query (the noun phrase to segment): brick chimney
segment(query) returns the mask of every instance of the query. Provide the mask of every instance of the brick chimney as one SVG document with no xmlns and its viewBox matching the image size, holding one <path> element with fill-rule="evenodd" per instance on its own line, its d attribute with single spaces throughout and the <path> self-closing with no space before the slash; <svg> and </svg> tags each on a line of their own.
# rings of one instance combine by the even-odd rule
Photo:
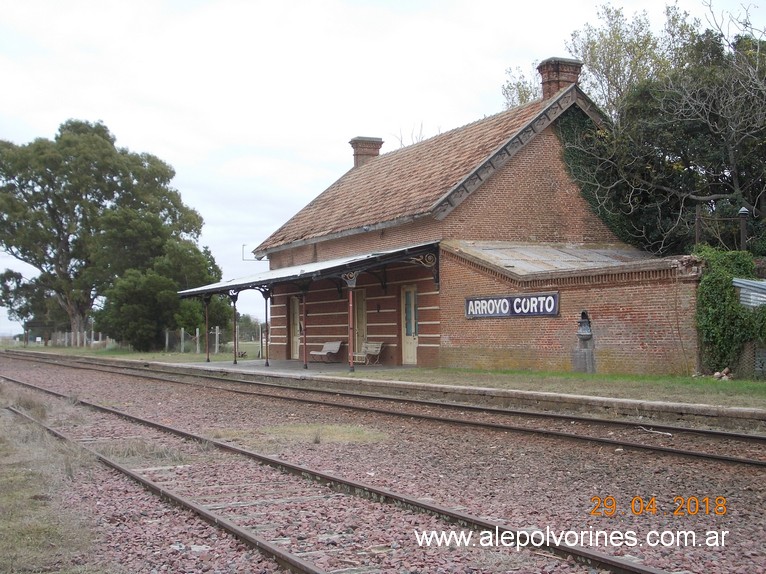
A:
<svg viewBox="0 0 766 574">
<path fill-rule="evenodd" d="M 562 89 L 577 83 L 583 63 L 578 60 L 563 58 L 550 58 L 543 61 L 538 65 L 537 69 L 541 76 L 542 83 L 543 99 L 548 99 Z"/>
<path fill-rule="evenodd" d="M 354 167 L 360 167 L 375 157 L 379 156 L 379 151 L 384 142 L 381 138 L 365 137 L 355 137 L 349 142 L 353 149 L 354 153 Z"/>
</svg>

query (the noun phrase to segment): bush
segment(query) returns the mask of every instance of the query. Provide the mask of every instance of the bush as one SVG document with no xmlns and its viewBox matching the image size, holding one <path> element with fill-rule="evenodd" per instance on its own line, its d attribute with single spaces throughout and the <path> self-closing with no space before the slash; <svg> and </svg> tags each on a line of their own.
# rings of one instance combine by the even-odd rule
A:
<svg viewBox="0 0 766 574">
<path fill-rule="evenodd" d="M 732 282 L 733 278 L 755 278 L 755 264 L 751 254 L 743 251 L 723 251 L 706 246 L 696 249 L 696 254 L 705 261 L 705 269 L 698 289 L 696 321 L 700 340 L 702 364 L 704 370 L 708 372 L 716 371 L 736 364 L 745 344 L 750 341 L 766 339 L 766 308 L 759 308 L 755 312 L 741 305 Z"/>
</svg>

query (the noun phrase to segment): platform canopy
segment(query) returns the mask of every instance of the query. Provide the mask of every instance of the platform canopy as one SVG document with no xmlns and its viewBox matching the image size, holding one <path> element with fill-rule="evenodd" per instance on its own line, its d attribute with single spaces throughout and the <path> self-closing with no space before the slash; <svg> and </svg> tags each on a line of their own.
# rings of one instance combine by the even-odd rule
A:
<svg viewBox="0 0 766 574">
<path fill-rule="evenodd" d="M 238 293 L 247 289 L 267 290 L 273 285 L 287 283 L 302 283 L 327 279 L 343 279 L 349 277 L 355 277 L 358 273 L 383 267 L 388 264 L 403 261 L 422 262 L 419 258 L 431 255 L 435 258 L 437 254 L 437 243 L 429 242 L 386 251 L 381 251 L 265 271 L 255 275 L 223 281 L 177 292 L 181 298 L 202 297 L 209 295 Z"/>
</svg>

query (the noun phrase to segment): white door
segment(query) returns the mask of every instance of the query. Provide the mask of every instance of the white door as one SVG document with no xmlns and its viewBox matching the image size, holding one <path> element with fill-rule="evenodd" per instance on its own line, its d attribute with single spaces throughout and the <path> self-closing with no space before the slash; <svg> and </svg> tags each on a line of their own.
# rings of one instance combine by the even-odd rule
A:
<svg viewBox="0 0 766 574">
<path fill-rule="evenodd" d="M 417 365 L 417 359 L 418 332 L 417 315 L 417 290 L 415 286 L 404 286 L 402 289 L 402 299 L 401 303 L 402 311 L 402 364 L 407 365 Z"/>
<path fill-rule="evenodd" d="M 301 359 L 300 351 L 301 337 L 302 333 L 300 319 L 300 299 L 294 296 L 290 298 L 289 310 L 290 324 L 290 331 L 289 335 L 290 339 L 290 359 Z"/>
<path fill-rule="evenodd" d="M 367 313 L 366 292 L 363 290 L 354 290 L 353 302 L 354 308 L 353 326 L 354 330 L 354 351 L 359 352 L 367 337 Z"/>
</svg>

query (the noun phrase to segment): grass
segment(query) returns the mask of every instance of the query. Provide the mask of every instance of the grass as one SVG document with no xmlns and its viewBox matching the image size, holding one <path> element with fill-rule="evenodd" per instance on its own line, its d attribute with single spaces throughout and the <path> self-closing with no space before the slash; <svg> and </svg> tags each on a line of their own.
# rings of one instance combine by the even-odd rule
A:
<svg viewBox="0 0 766 574">
<path fill-rule="evenodd" d="M 19 393 L 12 402 L 11 406 L 15 407 L 16 409 L 24 412 L 33 418 L 41 422 L 45 420 L 47 416 L 47 407 L 45 403 L 32 395 L 27 393 Z"/>
<path fill-rule="evenodd" d="M 527 391 L 548 392 L 635 399 L 693 403 L 702 403 L 731 406 L 766 408 L 766 381 L 738 380 L 721 381 L 710 377 L 654 376 L 626 375 L 607 375 L 572 373 L 542 373 L 523 371 L 485 371 L 462 369 L 420 369 L 381 370 L 375 373 L 375 379 L 399 380 L 437 384 L 468 386 L 480 386 Z"/>
<path fill-rule="evenodd" d="M 67 448 L 37 427 L 23 422 L 4 409 L 0 413 L 0 525 L 0 572 L 11 574 L 38 572 L 57 572 L 65 574 L 105 574 L 107 570 L 81 564 L 90 551 L 93 538 L 84 517 L 74 515 L 59 498 L 59 492 L 73 468 L 93 463 L 77 450 Z M 0 405 L 7 406 L 14 399 L 4 392 L 0 399 Z"/>
<path fill-rule="evenodd" d="M 144 464 L 148 461 L 159 464 L 177 465 L 184 464 L 187 457 L 179 451 L 146 439 L 129 439 L 96 446 L 96 450 L 105 456 L 116 460 L 125 465 L 139 463 Z"/>
<path fill-rule="evenodd" d="M 369 443 L 382 441 L 386 438 L 386 434 L 381 432 L 360 426 L 350 425 L 303 424 L 290 424 L 271 427 L 266 427 L 259 429 L 264 433 L 275 438 L 301 442 L 310 442 L 316 444 L 324 442 L 331 443 Z"/>
<path fill-rule="evenodd" d="M 274 452 L 288 443 L 318 444 L 327 443 L 368 443 L 377 442 L 387 439 L 387 434 L 361 426 L 347 425 L 307 424 L 287 424 L 250 430 L 226 429 L 213 429 L 206 432 L 211 438 L 237 444 L 245 448 L 251 449 L 262 452 Z"/>
</svg>

